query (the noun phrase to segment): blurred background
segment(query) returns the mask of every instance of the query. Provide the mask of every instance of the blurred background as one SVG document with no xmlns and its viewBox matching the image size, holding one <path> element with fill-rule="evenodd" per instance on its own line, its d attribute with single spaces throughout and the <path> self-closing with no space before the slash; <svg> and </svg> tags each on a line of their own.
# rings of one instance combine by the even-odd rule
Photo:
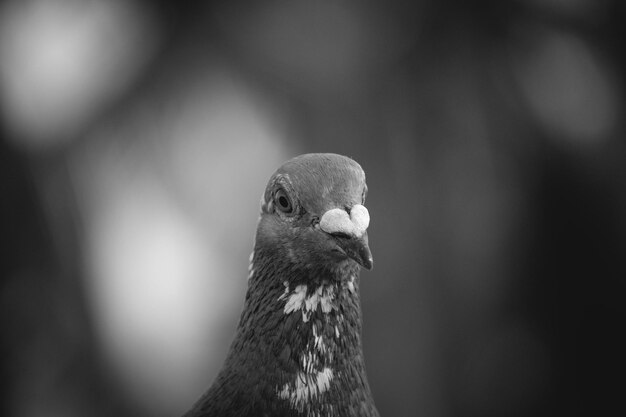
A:
<svg viewBox="0 0 626 417">
<path fill-rule="evenodd" d="M 620 0 L 424 0 L 375 2 L 366 0 L 268 1 L 0 0 L 0 415 L 15 417 L 64 416 L 177 416 L 187 409 L 212 381 L 225 356 L 241 310 L 260 197 L 269 176 L 282 161 L 303 152 L 336 152 L 354 157 L 368 174 L 371 245 L 376 268 L 362 273 L 365 354 L 370 381 L 381 415 L 445 417 L 623 414 L 626 295 L 626 196 L 625 53 L 626 3 Z"/>
</svg>

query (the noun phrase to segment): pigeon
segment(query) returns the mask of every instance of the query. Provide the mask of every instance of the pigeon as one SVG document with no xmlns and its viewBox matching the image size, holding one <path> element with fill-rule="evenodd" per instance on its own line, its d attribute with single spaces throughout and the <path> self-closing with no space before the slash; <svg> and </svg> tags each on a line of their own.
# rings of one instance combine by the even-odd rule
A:
<svg viewBox="0 0 626 417">
<path fill-rule="evenodd" d="M 261 200 L 261 210 L 249 267 L 248 286 L 243 309 L 234 340 L 221 370 L 211 386 L 183 417 L 306 416 L 313 417 L 378 417 L 366 374 L 361 338 L 362 320 L 359 292 L 359 268 L 372 269 L 373 260 L 368 243 L 369 212 L 364 205 L 367 189 L 364 172 L 359 164 L 350 158 L 331 153 L 312 153 L 298 156 L 286 162 L 271 176 Z"/>
</svg>

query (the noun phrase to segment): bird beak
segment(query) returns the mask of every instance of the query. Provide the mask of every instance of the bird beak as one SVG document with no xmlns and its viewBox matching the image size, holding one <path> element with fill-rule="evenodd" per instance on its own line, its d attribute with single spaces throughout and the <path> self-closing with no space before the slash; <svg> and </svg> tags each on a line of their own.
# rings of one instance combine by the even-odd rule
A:
<svg viewBox="0 0 626 417">
<path fill-rule="evenodd" d="M 367 229 L 369 225 L 369 214 L 367 210 L 363 205 L 358 204 L 351 207 L 349 215 L 347 211 L 337 208 L 332 209 L 325 212 L 320 220 L 319 226 L 325 232 L 334 237 L 338 245 L 350 259 L 352 259 L 365 268 L 369 270 L 373 268 L 373 258 L 368 243 Z"/>
<path fill-rule="evenodd" d="M 355 261 L 366 269 L 371 270 L 373 266 L 373 258 L 368 243 L 368 237 L 367 233 L 364 233 L 361 238 L 339 238 L 337 239 L 339 246 L 343 249 L 347 256 Z"/>
</svg>

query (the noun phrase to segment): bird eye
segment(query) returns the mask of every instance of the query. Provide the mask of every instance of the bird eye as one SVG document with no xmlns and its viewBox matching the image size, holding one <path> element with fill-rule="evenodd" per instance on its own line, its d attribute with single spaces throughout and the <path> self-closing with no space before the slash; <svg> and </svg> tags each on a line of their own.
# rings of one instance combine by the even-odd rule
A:
<svg viewBox="0 0 626 417">
<path fill-rule="evenodd" d="M 277 191 L 274 199 L 276 208 L 282 212 L 290 215 L 293 211 L 293 205 L 291 200 L 285 191 L 282 188 Z"/>
</svg>

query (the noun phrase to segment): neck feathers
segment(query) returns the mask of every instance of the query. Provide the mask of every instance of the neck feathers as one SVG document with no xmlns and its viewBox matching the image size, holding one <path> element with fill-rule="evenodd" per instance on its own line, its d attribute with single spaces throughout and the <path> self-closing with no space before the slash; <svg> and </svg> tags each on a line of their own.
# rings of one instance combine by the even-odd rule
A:
<svg viewBox="0 0 626 417">
<path fill-rule="evenodd" d="M 205 397 L 205 403 L 228 403 L 227 407 L 216 411 L 216 415 L 243 415 L 326 416 L 377 416 L 366 377 L 361 344 L 361 313 L 360 309 L 358 267 L 350 263 L 334 270 L 309 271 L 292 268 L 281 270 L 272 269 L 276 263 L 267 262 L 258 251 L 251 258 L 248 292 L 235 339 L 223 370 Z"/>
</svg>

